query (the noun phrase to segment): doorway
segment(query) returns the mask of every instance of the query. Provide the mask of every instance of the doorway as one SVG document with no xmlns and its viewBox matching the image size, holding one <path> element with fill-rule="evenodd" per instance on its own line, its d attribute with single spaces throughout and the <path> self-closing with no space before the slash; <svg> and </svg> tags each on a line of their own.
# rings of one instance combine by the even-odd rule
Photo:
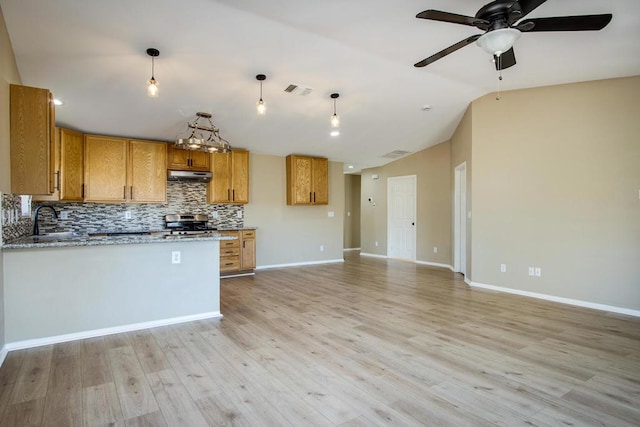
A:
<svg viewBox="0 0 640 427">
<path fill-rule="evenodd" d="M 466 193 L 466 161 L 455 167 L 454 192 L 454 271 L 462 273 L 466 276 L 466 239 L 467 209 L 466 205 L 467 200 Z"/>
<path fill-rule="evenodd" d="M 387 223 L 388 237 L 387 242 L 387 256 L 391 258 L 395 258 L 415 261 L 416 257 L 416 175 L 405 176 L 388 178 L 387 185 L 388 190 L 387 195 L 388 204 L 387 215 L 388 218 Z"/>
</svg>

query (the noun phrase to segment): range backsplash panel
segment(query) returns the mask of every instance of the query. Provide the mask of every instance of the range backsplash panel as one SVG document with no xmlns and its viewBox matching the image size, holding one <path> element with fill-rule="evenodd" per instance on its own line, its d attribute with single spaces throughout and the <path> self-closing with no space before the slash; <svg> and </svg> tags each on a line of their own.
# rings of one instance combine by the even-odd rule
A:
<svg viewBox="0 0 640 427">
<path fill-rule="evenodd" d="M 85 232 L 159 230 L 164 229 L 164 216 L 168 214 L 182 213 L 210 215 L 209 227 L 227 228 L 242 227 L 244 223 L 244 205 L 210 204 L 206 203 L 206 183 L 179 181 L 167 183 L 167 204 L 154 204 L 150 203 L 140 204 L 131 203 L 115 204 L 63 202 L 39 202 L 33 204 L 33 208 L 45 204 L 54 206 L 59 216 L 56 221 L 49 209 L 39 211 L 39 228 L 41 233 L 46 233 L 64 231 Z M 30 234 L 32 226 L 31 218 L 25 218 L 22 226 L 16 225 L 5 240 Z M 17 202 L 17 214 L 20 214 L 20 196 L 9 197 L 11 206 Z M 62 211 L 68 215 L 67 219 L 60 219 Z M 131 212 L 131 219 L 125 219 L 125 212 Z M 3 226 L 3 237 L 6 232 Z"/>
</svg>

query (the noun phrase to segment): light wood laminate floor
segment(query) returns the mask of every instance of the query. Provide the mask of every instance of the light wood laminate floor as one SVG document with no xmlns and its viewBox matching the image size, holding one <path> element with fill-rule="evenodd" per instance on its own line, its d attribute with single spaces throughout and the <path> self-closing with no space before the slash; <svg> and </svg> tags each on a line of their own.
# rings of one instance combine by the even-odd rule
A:
<svg viewBox="0 0 640 427">
<path fill-rule="evenodd" d="M 260 271 L 255 276 L 222 280 L 221 289 L 223 320 L 202 321 L 12 352 L 0 370 L 0 417 L 2 426 L 51 425 L 186 426 L 226 425 L 255 426 L 498 425 L 559 426 L 577 425 L 640 426 L 640 319 L 470 288 L 459 276 L 444 269 L 349 254 L 346 263 Z"/>
</svg>

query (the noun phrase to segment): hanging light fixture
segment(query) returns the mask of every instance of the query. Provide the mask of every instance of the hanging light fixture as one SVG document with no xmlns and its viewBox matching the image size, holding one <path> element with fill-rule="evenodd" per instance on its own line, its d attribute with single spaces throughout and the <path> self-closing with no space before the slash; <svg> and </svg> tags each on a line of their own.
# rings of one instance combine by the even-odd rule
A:
<svg viewBox="0 0 640 427">
<path fill-rule="evenodd" d="M 256 74 L 256 78 L 260 83 L 260 98 L 258 102 L 256 107 L 258 116 L 259 115 L 265 115 L 266 111 L 266 106 L 264 100 L 263 102 L 262 94 L 263 82 L 266 78 L 267 77 L 263 74 L 258 74 L 257 76 Z"/>
<path fill-rule="evenodd" d="M 331 136 L 338 136 L 340 133 L 339 129 L 340 123 L 339 116 L 337 115 L 336 108 L 336 101 L 340 94 L 336 93 L 332 93 L 330 96 L 333 101 L 333 114 L 331 117 L 330 121 L 331 125 L 331 129 L 332 129 L 330 133 Z"/>
<path fill-rule="evenodd" d="M 187 130 L 176 138 L 175 147 L 180 149 L 209 152 L 212 153 L 226 153 L 231 151 L 230 143 L 221 137 L 219 133 L 219 128 L 215 127 L 211 120 L 212 116 L 210 113 L 198 112 L 194 120 L 187 123 Z M 200 131 L 208 134 L 206 138 Z M 201 123 L 207 121 L 209 125 Z"/>
<path fill-rule="evenodd" d="M 147 83 L 147 92 L 148 96 L 153 98 L 158 97 L 158 93 L 159 91 L 158 87 L 158 83 L 155 79 L 154 74 L 154 63 L 155 57 L 159 56 L 159 51 L 154 48 L 147 48 L 146 52 L 152 59 L 152 71 L 150 80 Z"/>
</svg>

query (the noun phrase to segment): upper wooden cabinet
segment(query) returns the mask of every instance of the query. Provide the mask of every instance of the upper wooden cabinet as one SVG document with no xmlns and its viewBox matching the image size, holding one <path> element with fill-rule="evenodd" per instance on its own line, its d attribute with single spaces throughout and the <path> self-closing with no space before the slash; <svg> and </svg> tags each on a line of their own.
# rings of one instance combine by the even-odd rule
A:
<svg viewBox="0 0 640 427">
<path fill-rule="evenodd" d="M 168 147 L 168 156 L 167 169 L 174 170 L 184 170 L 205 171 L 209 171 L 210 167 L 210 154 L 206 152 L 187 150 L 176 148 L 169 144 Z"/>
<path fill-rule="evenodd" d="M 166 202 L 166 182 L 167 144 L 163 142 L 132 140 L 121 138 L 92 135 L 85 135 L 85 201 L 114 203 L 135 202 Z"/>
<path fill-rule="evenodd" d="M 63 128 L 55 128 L 55 140 L 53 156 L 55 160 L 54 177 L 54 193 L 51 195 L 34 195 L 33 199 L 39 201 L 83 201 L 84 193 L 84 136 L 82 133 Z"/>
<path fill-rule="evenodd" d="M 208 185 L 208 203 L 217 203 L 245 204 L 249 202 L 249 152 L 245 150 L 235 149 L 228 153 L 211 153 L 211 164 L 212 180 Z"/>
<path fill-rule="evenodd" d="M 11 191 L 15 194 L 52 194 L 55 190 L 55 167 L 54 144 L 55 110 L 50 90 L 17 85 L 10 85 L 10 150 L 11 172 Z"/>
<path fill-rule="evenodd" d="M 328 159 L 315 157 L 292 155 L 286 157 L 287 205 L 324 205 L 328 204 Z"/>
</svg>

